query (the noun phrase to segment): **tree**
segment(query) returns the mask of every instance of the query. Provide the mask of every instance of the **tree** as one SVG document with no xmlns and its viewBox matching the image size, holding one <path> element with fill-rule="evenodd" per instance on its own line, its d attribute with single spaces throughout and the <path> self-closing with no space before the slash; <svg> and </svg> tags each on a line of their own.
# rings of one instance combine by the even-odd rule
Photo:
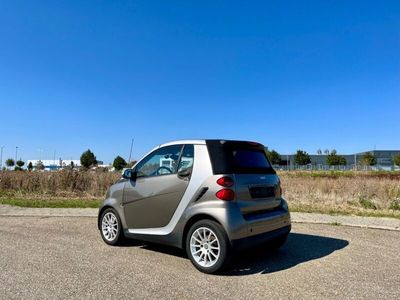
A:
<svg viewBox="0 0 400 300">
<path fill-rule="evenodd" d="M 11 158 L 10 158 L 6 160 L 6 165 L 9 167 L 13 167 L 15 164 L 14 160 Z"/>
<path fill-rule="evenodd" d="M 337 153 L 336 149 L 332 149 L 330 153 L 336 155 Z"/>
<path fill-rule="evenodd" d="M 120 171 L 127 166 L 127 161 L 126 163 L 125 159 L 120 156 L 118 156 L 114 159 L 113 164 L 113 168 L 114 166 L 115 170 Z"/>
<path fill-rule="evenodd" d="M 27 167 L 28 171 L 32 171 L 33 167 L 33 166 L 32 162 L 29 162 Z"/>
<path fill-rule="evenodd" d="M 306 165 L 311 163 L 311 159 L 309 155 L 306 151 L 298 150 L 294 157 L 294 160 L 295 164 L 300 165 Z"/>
<path fill-rule="evenodd" d="M 71 161 L 70 166 L 71 170 L 73 170 L 75 166 L 73 161 Z"/>
<path fill-rule="evenodd" d="M 25 162 L 21 160 L 19 160 L 16 162 L 16 166 L 14 170 L 19 171 L 23 170 L 22 167 L 24 166 Z"/>
<path fill-rule="evenodd" d="M 376 159 L 374 155 L 372 153 L 368 152 L 364 154 L 361 159 L 361 164 L 367 166 L 371 166 L 376 165 Z"/>
<path fill-rule="evenodd" d="M 326 157 L 326 161 L 327 165 L 333 166 L 342 165 L 346 165 L 347 163 L 345 157 L 341 156 L 336 154 L 336 151 L 332 150 L 330 154 Z"/>
<path fill-rule="evenodd" d="M 322 154 L 322 150 L 320 149 L 318 149 L 317 152 L 318 155 L 321 155 Z"/>
<path fill-rule="evenodd" d="M 45 169 L 45 167 L 41 160 L 39 160 L 36 164 L 35 166 L 36 170 L 40 171 Z"/>
<path fill-rule="evenodd" d="M 394 157 L 394 163 L 396 166 L 400 166 L 400 154 Z"/>
<path fill-rule="evenodd" d="M 89 168 L 96 165 L 97 163 L 96 157 L 95 156 L 93 152 L 92 153 L 90 149 L 86 150 L 88 151 L 83 152 L 80 158 L 81 164 L 84 168 Z"/>
<path fill-rule="evenodd" d="M 277 151 L 273 150 L 272 151 L 266 150 L 266 154 L 268 158 L 272 165 L 279 165 L 281 162 L 281 157 L 279 153 Z"/>
<path fill-rule="evenodd" d="M 325 149 L 324 152 L 324 154 L 328 155 L 329 153 L 329 149 Z"/>
</svg>

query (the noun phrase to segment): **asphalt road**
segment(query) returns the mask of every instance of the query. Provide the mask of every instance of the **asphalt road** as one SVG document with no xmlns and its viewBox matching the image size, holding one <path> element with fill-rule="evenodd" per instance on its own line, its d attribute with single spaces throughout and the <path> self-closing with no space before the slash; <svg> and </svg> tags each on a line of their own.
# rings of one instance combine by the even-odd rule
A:
<svg viewBox="0 0 400 300">
<path fill-rule="evenodd" d="M 181 299 L 194 298 L 227 298 L 231 299 L 246 298 L 361 298 L 376 299 L 381 298 L 400 299 L 400 232 L 327 225 L 307 224 L 295 224 L 287 243 L 282 249 L 276 252 L 255 251 L 239 254 L 231 270 L 222 275 L 208 275 L 198 272 L 181 251 L 170 248 L 133 242 L 125 247 L 108 247 L 100 238 L 94 218 L 26 217 L 0 217 L 0 299 L 17 298 L 141 298 L 177 298 Z"/>
</svg>

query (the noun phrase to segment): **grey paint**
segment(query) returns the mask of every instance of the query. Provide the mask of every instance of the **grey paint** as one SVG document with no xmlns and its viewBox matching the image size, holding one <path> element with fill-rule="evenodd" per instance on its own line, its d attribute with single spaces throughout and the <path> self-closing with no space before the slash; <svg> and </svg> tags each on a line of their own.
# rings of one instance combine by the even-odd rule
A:
<svg viewBox="0 0 400 300">
<path fill-rule="evenodd" d="M 173 216 L 170 221 L 167 225 L 163 227 L 153 228 L 147 228 L 143 229 L 139 228 L 129 228 L 128 231 L 129 233 L 138 234 L 145 234 L 166 235 L 171 233 L 178 222 L 185 209 L 190 201 L 191 201 L 194 194 L 199 187 L 204 181 L 208 177 L 212 174 L 212 170 L 210 161 L 208 155 L 207 147 L 204 145 L 194 145 L 194 161 L 192 175 L 190 179 L 188 187 L 179 204 Z"/>
<path fill-rule="evenodd" d="M 166 226 L 171 219 L 188 185 L 188 181 L 178 178 L 177 174 L 168 174 L 168 175 L 138 178 L 136 181 L 129 180 L 125 182 L 124 189 L 124 213 L 128 227 L 137 229 L 142 228 L 154 228 Z"/>
</svg>

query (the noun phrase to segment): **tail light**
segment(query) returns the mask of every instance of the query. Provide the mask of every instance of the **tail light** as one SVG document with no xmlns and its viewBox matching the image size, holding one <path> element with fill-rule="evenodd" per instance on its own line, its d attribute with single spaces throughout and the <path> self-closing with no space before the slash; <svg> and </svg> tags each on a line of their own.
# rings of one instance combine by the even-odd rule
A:
<svg viewBox="0 0 400 300">
<path fill-rule="evenodd" d="M 232 178 L 228 176 L 224 176 L 222 177 L 217 180 L 217 184 L 224 187 L 229 187 L 233 186 L 234 182 Z"/>
<path fill-rule="evenodd" d="M 234 199 L 235 194 L 233 190 L 228 187 L 232 187 L 234 184 L 234 182 L 232 178 L 228 176 L 222 176 L 224 177 L 220 177 L 216 182 L 216 183 L 224 188 L 220 190 L 216 193 L 216 197 L 221 200 L 230 201 Z"/>
<path fill-rule="evenodd" d="M 216 197 L 221 200 L 229 201 L 234 200 L 234 191 L 230 189 L 221 189 L 216 193 Z"/>
</svg>

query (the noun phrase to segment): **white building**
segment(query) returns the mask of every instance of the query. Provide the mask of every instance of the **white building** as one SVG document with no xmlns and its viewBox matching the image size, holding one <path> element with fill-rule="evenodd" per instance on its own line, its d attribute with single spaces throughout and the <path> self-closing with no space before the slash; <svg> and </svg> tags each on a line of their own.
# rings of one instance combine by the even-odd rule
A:
<svg viewBox="0 0 400 300">
<path fill-rule="evenodd" d="M 80 160 L 72 160 L 53 159 L 49 160 L 41 160 L 42 164 L 44 165 L 45 169 L 46 170 L 50 171 L 51 170 L 59 170 L 57 169 L 68 167 L 66 166 L 71 166 L 71 163 L 73 163 L 74 167 L 80 167 L 81 165 Z M 26 168 L 31 162 L 33 166 L 35 169 L 36 167 L 36 166 L 40 160 L 28 160 L 26 164 Z"/>
</svg>

